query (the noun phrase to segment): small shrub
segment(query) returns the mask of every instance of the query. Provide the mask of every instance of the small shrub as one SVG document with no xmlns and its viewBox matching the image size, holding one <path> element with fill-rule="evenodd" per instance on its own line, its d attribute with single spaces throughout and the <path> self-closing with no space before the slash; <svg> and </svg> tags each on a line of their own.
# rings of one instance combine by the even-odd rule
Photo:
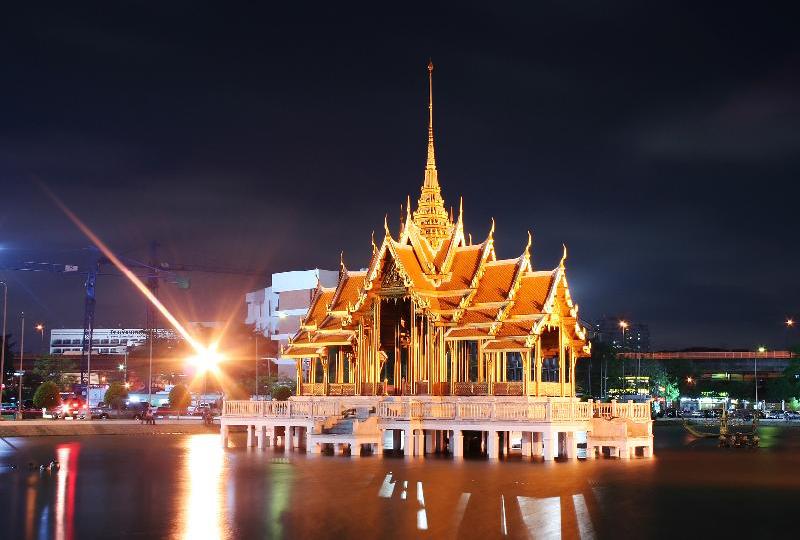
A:
<svg viewBox="0 0 800 540">
<path fill-rule="evenodd" d="M 272 395 L 273 399 L 280 401 L 285 401 L 293 394 L 290 388 L 286 386 L 277 386 L 273 388 Z"/>
</svg>

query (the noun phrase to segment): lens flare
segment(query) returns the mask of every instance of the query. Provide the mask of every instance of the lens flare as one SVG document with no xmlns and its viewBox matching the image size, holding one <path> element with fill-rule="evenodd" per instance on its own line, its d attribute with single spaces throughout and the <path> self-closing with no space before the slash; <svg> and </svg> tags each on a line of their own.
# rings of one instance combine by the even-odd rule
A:
<svg viewBox="0 0 800 540">
<path fill-rule="evenodd" d="M 215 343 L 200 351 L 197 351 L 197 354 L 189 358 L 187 361 L 197 369 L 198 375 L 209 371 L 216 373 L 218 370 L 218 364 L 224 360 L 224 355 L 217 351 L 217 344 Z"/>
<path fill-rule="evenodd" d="M 159 300 L 138 276 L 125 265 L 95 233 L 74 213 L 43 183 L 39 182 L 40 187 L 54 203 L 95 246 L 142 294 L 148 301 L 152 303 L 171 325 L 189 344 L 196 354 L 190 358 L 190 363 L 198 367 L 197 374 L 203 375 L 210 371 L 215 375 L 223 389 L 227 388 L 233 390 L 239 389 L 236 382 L 227 377 L 218 367 L 220 362 L 228 360 L 228 356 L 218 351 L 218 346 L 222 337 L 236 318 L 237 310 L 233 308 L 221 330 L 210 345 L 206 345 L 196 338 Z"/>
<path fill-rule="evenodd" d="M 206 349 L 173 315 L 158 299 L 146 285 L 106 246 L 104 242 L 48 189 L 43 186 L 44 190 L 53 201 L 65 214 L 109 260 L 159 311 L 169 322 L 199 354 L 203 353 Z"/>
</svg>

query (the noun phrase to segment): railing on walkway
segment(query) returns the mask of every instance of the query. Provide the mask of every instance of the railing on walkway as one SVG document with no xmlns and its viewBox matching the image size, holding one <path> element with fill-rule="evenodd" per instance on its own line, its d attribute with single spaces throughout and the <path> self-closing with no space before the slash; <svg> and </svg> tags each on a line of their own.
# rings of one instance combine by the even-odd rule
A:
<svg viewBox="0 0 800 540">
<path fill-rule="evenodd" d="M 630 419 L 637 422 L 651 421 L 651 406 L 650 401 L 636 403 L 631 401 L 620 403 L 614 400 L 609 403 L 595 403 L 593 411 L 595 417 L 610 418 L 621 418 Z"/>
<path fill-rule="evenodd" d="M 471 398 L 453 398 L 442 400 L 416 400 L 412 398 L 383 398 L 377 395 L 376 402 L 360 404 L 353 400 L 331 398 L 282 401 L 245 401 L 229 400 L 224 402 L 223 417 L 259 417 L 312 419 L 343 415 L 343 411 L 360 406 L 376 406 L 377 417 L 387 420 L 431 420 L 528 422 L 532 421 L 557 422 L 587 421 L 593 417 L 629 419 L 636 422 L 651 421 L 650 402 L 637 403 L 631 402 L 621 403 L 583 402 L 570 398 L 561 398 L 533 401 L 524 399 L 516 400 L 512 398 L 479 399 Z"/>
</svg>

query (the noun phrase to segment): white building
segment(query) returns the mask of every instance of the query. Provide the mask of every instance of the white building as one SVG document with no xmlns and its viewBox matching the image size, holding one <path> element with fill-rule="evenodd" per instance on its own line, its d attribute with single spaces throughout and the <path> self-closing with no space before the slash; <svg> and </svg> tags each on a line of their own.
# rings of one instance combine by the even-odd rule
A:
<svg viewBox="0 0 800 540">
<path fill-rule="evenodd" d="M 271 279 L 272 285 L 246 294 L 247 312 L 245 324 L 252 325 L 266 337 L 278 342 L 279 347 L 288 343 L 288 339 L 296 333 L 310 305 L 313 294 L 318 284 L 324 287 L 335 287 L 338 279 L 338 271 L 314 269 L 308 270 L 283 272 L 273 274 Z M 277 361 L 279 372 L 294 376 L 295 365 L 294 360 L 282 360 L 278 357 Z M 280 370 L 284 364 L 288 369 Z"/>
<path fill-rule="evenodd" d="M 140 329 L 111 328 L 113 329 L 94 329 L 92 339 L 92 354 L 125 354 L 126 348 L 143 344 L 147 338 L 147 329 Z M 72 329 L 52 329 L 50 333 L 50 354 L 80 355 L 83 336 L 83 328 L 74 328 Z M 175 331 L 164 329 L 159 329 L 155 331 L 159 337 L 168 338 L 176 338 Z"/>
</svg>

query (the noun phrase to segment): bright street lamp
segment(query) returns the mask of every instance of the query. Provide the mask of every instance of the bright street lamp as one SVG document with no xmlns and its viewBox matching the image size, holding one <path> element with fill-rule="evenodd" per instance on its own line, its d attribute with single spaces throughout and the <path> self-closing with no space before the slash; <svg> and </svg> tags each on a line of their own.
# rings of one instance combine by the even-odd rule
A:
<svg viewBox="0 0 800 540">
<path fill-rule="evenodd" d="M 790 327 L 794 326 L 795 322 L 792 318 L 788 318 L 785 323 L 787 327 Z"/>
<path fill-rule="evenodd" d="M 43 323 L 37 323 L 34 328 L 40 333 L 40 353 L 44 353 L 44 346 L 43 342 L 44 338 L 44 331 L 45 327 Z"/>
</svg>

